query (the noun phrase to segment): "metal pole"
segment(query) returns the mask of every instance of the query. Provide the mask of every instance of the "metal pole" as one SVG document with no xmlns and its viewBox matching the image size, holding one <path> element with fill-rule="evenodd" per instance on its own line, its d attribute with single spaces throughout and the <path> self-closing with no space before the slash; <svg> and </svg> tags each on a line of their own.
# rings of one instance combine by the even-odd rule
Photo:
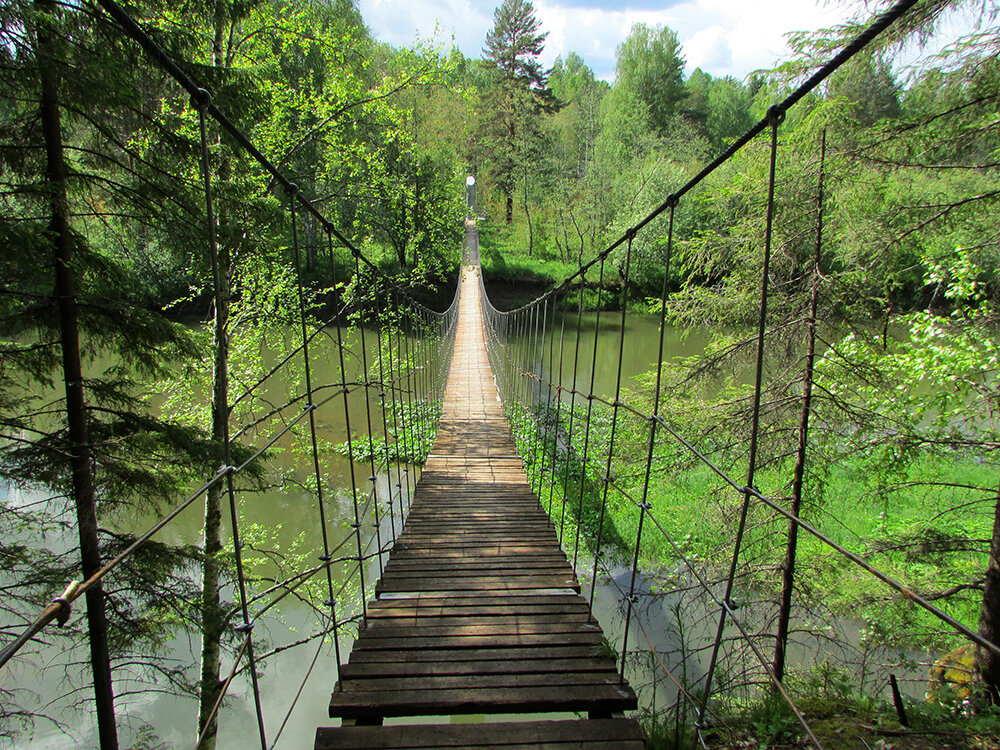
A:
<svg viewBox="0 0 1000 750">
<path fill-rule="evenodd" d="M 635 601 L 635 586 L 638 569 L 638 560 L 644 519 L 651 506 L 648 499 L 658 420 L 657 419 L 661 394 L 664 347 L 666 302 L 668 293 L 675 210 L 676 205 L 671 205 L 669 213 L 667 248 L 664 266 L 664 277 L 662 287 L 657 363 L 652 416 L 650 420 L 650 430 L 647 448 L 642 495 L 640 506 L 640 516 L 632 565 L 623 640 L 621 675 L 624 680 L 629 630 Z"/>
<path fill-rule="evenodd" d="M 622 277 L 621 316 L 619 330 L 619 343 L 615 395 L 612 408 L 612 421 L 602 494 L 602 499 L 594 557 L 594 564 L 589 601 L 589 610 L 592 614 L 601 550 L 602 536 L 611 476 L 620 402 L 622 367 L 627 311 L 628 287 L 630 276 L 630 263 L 634 230 L 629 230 L 624 271 Z"/>
<path fill-rule="evenodd" d="M 764 347 L 765 343 L 769 271 L 773 225 L 776 163 L 778 140 L 778 129 L 785 116 L 782 111 L 773 106 L 769 111 L 771 127 L 770 158 L 764 253 L 762 272 L 758 328 L 755 384 L 746 487 L 754 487 L 759 431 L 759 417 L 762 387 Z M 724 632 L 727 612 L 734 583 L 752 494 L 745 490 L 723 601 L 725 606 L 720 608 L 719 622 L 704 685 L 701 704 L 696 725 L 697 733 L 700 737 L 711 689 L 711 685 Z"/>
<path fill-rule="evenodd" d="M 588 464 L 595 381 L 598 341 L 600 326 L 605 261 L 603 257 L 600 262 L 599 271 L 597 306 L 593 347 L 591 360 L 590 379 L 587 402 L 587 414 L 585 422 L 585 431 L 578 505 L 578 522 L 575 537 L 573 566 L 575 571 L 577 565 L 581 530 L 583 526 L 583 503 L 586 490 L 586 482 L 588 474 Z"/>
</svg>

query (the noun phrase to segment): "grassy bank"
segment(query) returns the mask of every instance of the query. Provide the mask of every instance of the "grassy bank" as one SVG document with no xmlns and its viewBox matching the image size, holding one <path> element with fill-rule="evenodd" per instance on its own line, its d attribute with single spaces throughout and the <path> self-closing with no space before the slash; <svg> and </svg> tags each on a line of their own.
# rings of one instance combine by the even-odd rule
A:
<svg viewBox="0 0 1000 750">
<path fill-rule="evenodd" d="M 966 642 L 933 617 L 804 530 L 799 537 L 795 596 L 797 640 L 833 643 L 845 656 L 832 667 L 827 654 L 792 664 L 785 682 L 826 747 L 969 748 L 999 747 L 1000 717 L 993 709 L 973 711 L 967 693 L 945 685 L 935 689 L 933 702 L 921 701 L 934 662 Z M 976 583 L 985 563 L 985 541 L 990 537 L 994 495 L 977 488 L 990 487 L 996 471 L 975 455 L 920 455 L 890 473 L 874 471 L 868 455 L 835 451 L 826 445 L 808 466 L 803 518 L 817 529 L 975 630 L 982 594 Z M 727 572 L 743 497 L 710 469 L 675 450 L 661 430 L 648 496 L 651 505 L 639 550 L 639 566 L 650 590 L 642 607 L 655 600 L 688 602 L 688 613 L 713 607 L 705 594 L 693 588 L 685 564 L 718 587 Z M 548 507 L 549 477 L 557 476 L 551 513 L 558 528 L 566 518 L 565 540 L 572 540 L 577 520 L 592 560 L 604 497 L 603 474 L 610 437 L 611 409 L 594 403 L 585 476 L 581 476 L 583 455 L 558 451 L 554 466 L 552 439 L 540 438 L 532 462 L 533 423 L 524 416 L 516 422 L 535 482 L 544 468 L 543 506 Z M 770 700 L 765 676 L 751 653 L 733 657 L 721 667 L 726 685 L 716 702 L 720 716 L 711 747 L 804 747 L 802 729 L 785 707 Z M 759 502 L 750 508 L 733 601 L 738 614 L 770 659 L 788 522 Z M 635 502 L 642 498 L 648 422 L 620 413 L 601 538 L 605 565 L 629 566 L 641 517 Z M 786 507 L 793 466 L 791 458 L 770 456 L 754 484 Z M 693 719 L 688 705 L 679 724 L 671 710 L 647 718 L 652 747 L 675 747 L 671 738 Z M 888 673 L 904 670 L 912 674 L 907 704 L 911 727 L 902 727 L 887 694 Z M 739 482 L 745 477 L 745 461 L 720 449 L 712 457 Z M 563 442 L 569 429 L 569 409 L 564 403 L 558 415 Z M 693 634 L 683 648 L 690 654 L 707 646 Z M 583 426 L 587 407 L 577 407 L 574 430 Z M 555 423 L 554 409 L 538 416 L 551 428 Z M 625 399 L 634 406 L 638 397 L 630 394 Z M 571 444 L 583 443 L 578 431 Z"/>
</svg>

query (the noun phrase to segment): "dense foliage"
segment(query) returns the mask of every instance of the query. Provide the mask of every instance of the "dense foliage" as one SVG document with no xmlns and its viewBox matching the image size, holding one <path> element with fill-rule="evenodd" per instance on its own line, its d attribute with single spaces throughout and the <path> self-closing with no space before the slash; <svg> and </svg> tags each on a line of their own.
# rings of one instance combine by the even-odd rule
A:
<svg viewBox="0 0 1000 750">
<path fill-rule="evenodd" d="M 264 170 L 215 128 L 209 135 L 224 294 L 216 299 L 206 246 L 197 113 L 186 94 L 147 60 L 96 4 L 13 0 L 0 4 L 0 473 L 12 489 L 0 517 L 6 635 L 78 573 L 80 550 L 65 548 L 84 508 L 104 559 L 128 545 L 138 518 L 158 513 L 184 484 L 212 474 L 220 464 L 220 414 L 243 436 L 280 422 L 282 393 L 247 400 L 232 410 L 206 403 L 219 374 L 218 344 L 239 328 L 240 341 L 227 346 L 233 379 L 242 389 L 267 374 L 260 352 L 288 353 L 289 311 L 299 305 L 291 272 L 287 197 Z M 774 496 L 794 498 L 806 518 L 994 640 L 1000 632 L 1000 506 L 996 501 L 998 370 L 1000 111 L 997 10 L 984 1 L 931 0 L 790 111 L 780 130 L 760 487 Z M 337 226 L 383 268 L 438 282 L 454 277 L 467 169 L 478 176 L 484 267 L 492 280 L 517 279 L 527 295 L 591 259 L 703 167 L 858 30 L 852 27 L 792 38 L 797 52 L 785 65 L 739 80 L 686 69 L 674 31 L 638 23 L 620 45 L 614 84 L 597 79 L 579 55 L 571 52 L 546 71 L 539 62 L 547 35 L 527 0 L 501 2 L 479 60 L 428 48 L 394 49 L 373 40 L 352 0 L 163 3 L 137 0 L 127 8 L 140 24 Z M 743 467 L 749 425 L 747 372 L 764 243 L 769 146 L 756 139 L 685 197 L 676 210 L 670 275 L 665 281 L 666 219 L 657 219 L 635 238 L 627 280 L 621 251 L 612 255 L 601 297 L 588 275 L 585 303 L 657 307 L 666 281 L 668 317 L 683 328 L 711 327 L 711 344 L 696 362 L 669 362 L 661 413 L 722 466 Z M 202 720 L 218 695 L 221 655 L 235 642 L 232 574 L 217 495 L 209 498 L 201 544 L 148 546 L 104 594 L 111 610 L 110 655 L 140 678 L 200 698 Z M 898 599 L 879 592 L 818 544 L 804 542 L 799 563 L 809 580 L 794 596 L 811 617 L 850 613 L 864 623 L 864 647 L 952 649 L 956 642 Z M 715 574 L 731 536 L 737 502 L 688 456 L 665 441 L 656 445 L 655 504 L 673 508 L 668 524 L 684 550 Z M 758 626 L 769 633 L 788 532 L 784 520 L 762 512 L 753 521 L 740 586 L 759 601 Z M 329 259 L 323 229 L 307 214 L 299 226 L 309 309 L 316 315 L 339 300 L 330 275 L 348 284 L 355 264 L 339 247 Z M 977 32 L 912 72 L 893 65 L 893 53 L 910 39 L 931 39 L 944 13 L 967 7 L 982 17 Z M 625 418 L 612 472 L 628 492 L 637 491 L 647 425 Z M 202 664 L 168 668 L 152 657 L 180 628 L 203 636 Z M 30 727 L 40 711 L 29 690 L 3 690 L 3 733 Z M 811 337 L 817 345 L 806 456 L 795 468 L 803 397 L 803 354 Z M 628 503 L 612 501 L 609 536 L 625 549 L 635 534 Z M 640 558 L 650 572 L 674 570 L 677 550 L 648 541 Z M 212 333 L 178 326 L 179 316 L 226 308 Z M 627 384 L 629 403 L 651 410 L 651 375 Z M 593 425 L 595 451 L 608 439 L 608 415 L 597 405 Z M 73 393 L 82 394 L 87 439 L 73 434 Z M 980 658 L 981 674 L 1000 686 L 1000 662 Z M 80 377 L 62 359 L 68 345 L 81 353 Z M 261 556 L 285 555 L 259 529 Z M 89 491 L 79 487 L 80 463 L 90 468 Z M 597 506 L 584 505 L 584 523 L 595 521 Z M 64 306 L 69 278 L 76 309 Z"/>
<path fill-rule="evenodd" d="M 12 637 L 71 580 L 83 580 L 132 542 L 135 534 L 227 462 L 222 448 L 225 428 L 247 443 L 281 425 L 302 373 L 292 371 L 285 394 L 272 390 L 233 401 L 270 371 L 264 353 L 280 357 L 291 348 L 287 330 L 298 309 L 286 195 L 259 164 L 210 124 L 208 139 L 220 272 L 215 281 L 209 259 L 198 118 L 189 96 L 154 64 L 97 4 L 41 2 L 5 2 L 0 10 L 0 266 L 3 270 L 0 294 L 0 470 L 8 495 L 1 514 L 5 634 Z M 434 134 L 436 111 L 451 105 L 453 64 L 431 49 L 394 50 L 372 40 L 352 2 L 131 3 L 126 9 L 180 67 L 211 92 L 212 102 L 321 207 L 342 233 L 388 271 L 435 282 L 454 276 L 462 216 L 461 162 Z M 206 494 L 202 543 L 149 543 L 87 600 L 94 664 L 111 661 L 116 690 L 123 696 L 162 690 L 200 697 L 200 718 L 191 717 L 190 737 L 204 726 L 221 684 L 220 664 L 237 637 L 238 614 L 218 488 Z M 321 227 L 307 214 L 298 227 L 309 310 L 318 315 L 338 301 L 330 294 L 331 272 L 345 284 L 355 271 L 354 261 L 339 247 L 330 257 Z M 51 705 L 74 702 L 83 685 L 73 670 L 41 704 L 31 683 L 4 687 L 2 732 L 12 735 L 43 717 L 63 728 L 65 719 Z M 251 526 L 248 569 L 275 582 L 297 553 Z M 202 642 L 202 665 L 163 660 L 169 644 L 186 630 Z M 290 479 L 247 471 L 240 482 L 244 490 Z M 205 331 L 176 322 L 207 311 L 216 324 Z M 75 618 L 55 639 L 76 642 L 87 620 Z M 249 452 L 237 442 L 228 463 L 241 463 Z M 101 725 L 101 746 L 112 747 L 114 728 Z M 19 656 L 24 665 L 40 658 L 35 646 Z M 97 685 L 98 706 L 113 689 Z M 272 450 L 302 451 L 295 440 Z M 94 620 L 110 622 L 108 633 L 95 629 Z M 203 748 L 215 743 L 211 724 Z M 231 402 L 219 401 L 218 382 Z"/>
<path fill-rule="evenodd" d="M 997 11 L 980 3 L 923 3 L 893 32 L 850 62 L 788 112 L 779 130 L 758 486 L 771 496 L 784 499 L 828 535 L 991 640 L 1000 633 L 1000 524 L 996 490 L 998 323 L 997 123 L 1000 116 Z M 798 85 L 871 19 L 866 15 L 849 27 L 792 37 L 796 55 L 775 70 L 756 73 L 743 82 L 714 78 L 699 69 L 684 77 L 682 53 L 671 30 L 637 26 L 619 48 L 617 78 L 611 87 L 595 81 L 575 57 L 556 63 L 548 82 L 567 107 L 539 118 L 540 152 L 554 155 L 522 180 L 523 208 L 501 228 L 503 212 L 487 203 L 483 261 L 496 278 L 559 278 L 621 236 Z M 751 421 L 752 372 L 764 248 L 770 147 L 763 136 L 750 143 L 683 198 L 676 211 L 666 315 L 684 330 L 708 329 L 711 343 L 696 361 L 671 363 L 660 413 L 719 465 L 744 475 Z M 964 642 L 941 632 L 940 624 L 814 540 L 791 538 L 785 519 L 757 506 L 752 513 L 740 574 L 741 595 L 753 601 L 753 627 L 767 641 L 791 600 L 811 622 L 829 628 L 830 611 L 862 621 L 861 664 L 885 646 L 895 659 L 905 659 L 906 649 L 927 649 L 932 660 Z M 657 447 L 653 495 L 680 547 L 715 575 L 723 571 L 742 500 L 681 448 L 665 439 Z M 627 282 L 623 250 L 614 251 L 603 306 L 648 299 L 659 310 L 666 248 L 666 222 L 659 218 L 634 238 Z M 611 493 L 612 537 L 630 554 L 637 514 L 627 498 L 641 496 L 647 422 L 626 416 L 613 459 L 622 494 Z M 900 44 L 933 38 L 939 23 L 957 8 L 980 14 L 976 31 L 911 71 L 892 63 Z M 688 581 L 671 578 L 679 566 L 678 551 L 653 535 L 640 553 L 647 569 L 670 573 L 656 584 L 667 596 Z M 628 403 L 651 415 L 653 376 L 629 384 Z M 978 672 L 995 701 L 1000 670 L 986 649 L 978 649 Z M 780 577 L 799 548 L 799 580 L 779 596 Z M 610 414 L 597 405 L 596 438 L 606 440 Z M 600 509 L 584 497 L 585 522 L 593 531 Z M 808 341 L 813 340 L 817 356 L 806 370 Z M 568 414 L 559 429 L 565 443 Z"/>
</svg>

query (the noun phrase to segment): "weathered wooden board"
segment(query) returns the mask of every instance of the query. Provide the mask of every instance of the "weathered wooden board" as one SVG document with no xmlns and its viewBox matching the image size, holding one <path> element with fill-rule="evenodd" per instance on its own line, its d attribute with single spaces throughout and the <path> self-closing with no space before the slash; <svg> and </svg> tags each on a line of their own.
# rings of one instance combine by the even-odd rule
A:
<svg viewBox="0 0 1000 750">
<path fill-rule="evenodd" d="M 378 727 L 361 726 L 317 730 L 315 750 L 411 750 L 433 748 L 461 748 L 469 750 L 500 748 L 507 750 L 519 747 L 565 749 L 569 748 L 637 750 L 643 747 L 643 736 L 634 721 L 622 719 L 605 719 L 601 720 L 571 720 Z"/>
</svg>

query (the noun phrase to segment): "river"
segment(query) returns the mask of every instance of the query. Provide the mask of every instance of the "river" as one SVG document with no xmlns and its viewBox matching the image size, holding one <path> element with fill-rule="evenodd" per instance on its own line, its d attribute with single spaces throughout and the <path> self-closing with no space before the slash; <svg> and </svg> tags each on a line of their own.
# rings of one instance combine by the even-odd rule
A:
<svg viewBox="0 0 1000 750">
<path fill-rule="evenodd" d="M 315 727 L 330 723 L 325 711 L 335 677 L 333 647 L 316 642 L 298 646 L 266 660 L 261 681 L 264 717 L 271 743 L 284 721 L 292 698 L 301 690 L 301 697 L 283 729 L 278 747 L 311 746 Z M 87 658 L 83 645 L 63 654 L 43 649 L 31 663 L 21 663 L 4 673 L 2 687 L 30 688 L 37 696 L 37 704 L 64 723 L 60 727 L 41 721 L 33 737 L 19 739 L 12 747 L 59 750 L 96 744 L 92 716 L 86 687 L 77 706 L 68 701 L 49 705 L 49 697 L 63 691 L 75 668 L 64 670 L 63 664 Z M 310 472 L 293 471 L 288 453 L 277 456 L 274 467 L 290 474 L 280 488 L 241 496 L 243 514 L 261 529 L 273 531 L 273 541 L 287 550 L 300 536 L 311 560 L 319 549 L 317 513 L 312 495 L 294 483 L 312 481 Z M 172 695 L 162 678 L 155 687 L 120 681 L 118 705 L 123 745 L 134 741 L 147 728 L 167 747 L 194 746 L 196 701 Z M 598 330 L 596 314 L 585 314 L 580 334 L 578 389 L 590 390 L 589 363 L 596 344 L 598 354 L 593 386 L 595 393 L 610 395 L 616 385 L 620 314 L 602 313 Z M 695 641 L 711 629 L 710 609 L 702 606 L 688 614 L 689 623 L 677 623 L 675 598 L 650 598 L 640 621 L 657 646 L 676 651 L 684 637 Z M 334 544 L 351 535 L 354 510 L 347 458 L 325 450 L 322 468 L 326 475 L 328 524 Z M 254 711 L 247 678 L 237 677 L 220 714 L 220 749 L 241 750 L 258 745 Z M 258 621 L 254 637 L 261 639 L 262 651 L 294 642 L 320 627 L 312 609 L 287 598 L 277 614 Z M 626 328 L 621 372 L 626 385 L 655 364 L 658 342 L 657 319 L 630 314 Z M 313 345 L 313 382 L 323 384 L 341 380 L 333 336 L 320 336 Z M 343 400 L 337 397 L 317 411 L 320 440 L 327 444 L 344 442 L 347 436 Z M 707 332 L 666 329 L 665 338 L 666 357 L 688 357 L 702 352 L 708 339 Z M 621 633 L 619 595 L 613 580 L 598 587 L 596 613 L 607 631 Z M 182 633 L 163 646 L 163 656 L 195 675 L 199 640 Z M 170 543 L 197 543 L 200 535 L 201 514 L 197 506 L 188 511 L 159 538 Z M 562 383 L 571 385 L 577 315 L 566 315 L 563 334 Z M 367 432 L 366 406 L 360 392 L 349 396 L 348 414 L 355 434 Z M 21 504 L 42 498 L 44 493 L 1 488 L 10 503 Z M 360 345 L 356 332 L 347 343 L 352 354 L 348 380 L 356 376 L 360 363 Z M 382 498 L 397 480 L 405 491 L 406 476 L 387 477 L 384 473 L 377 478 Z M 645 643 L 637 622 L 628 638 L 632 647 Z M 381 416 L 376 406 L 372 414 L 374 434 L 382 434 Z M 54 548 L 68 546 L 52 533 L 43 542 Z M 345 660 L 351 639 L 348 633 L 340 639 Z M 134 530 L 144 529 L 150 518 L 135 518 Z M 614 571 L 619 586 L 628 584 L 621 569 Z M 367 468 L 359 467 L 359 485 L 369 478 Z M 368 569 L 369 582 L 377 575 L 375 562 Z M 369 356 L 373 351 L 374 336 L 368 333 Z M 697 663 L 688 676 L 693 679 L 700 675 Z M 671 698 L 670 688 L 657 701 Z M 641 579 L 640 591 L 651 584 Z M 558 377 L 558 357 L 552 371 Z M 315 666 L 302 684 L 315 658 Z"/>
</svg>

